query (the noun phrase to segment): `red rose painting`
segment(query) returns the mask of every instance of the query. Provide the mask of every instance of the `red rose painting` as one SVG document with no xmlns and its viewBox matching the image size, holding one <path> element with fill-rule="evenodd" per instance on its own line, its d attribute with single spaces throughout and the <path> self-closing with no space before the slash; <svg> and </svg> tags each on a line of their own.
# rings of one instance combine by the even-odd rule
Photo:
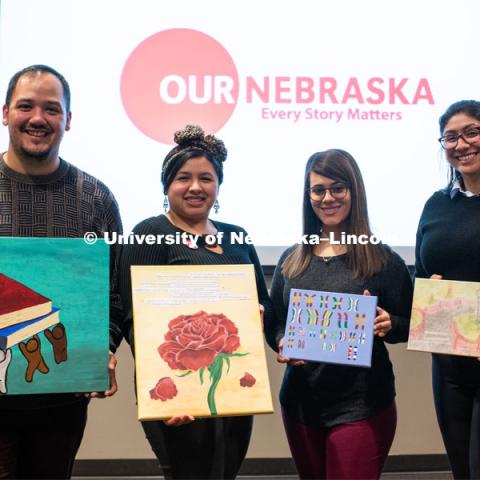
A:
<svg viewBox="0 0 480 480">
<path fill-rule="evenodd" d="M 240 380 L 240 386 L 245 387 L 251 387 L 256 383 L 256 379 L 254 376 L 247 372 L 246 371 L 244 375 Z"/>
<path fill-rule="evenodd" d="M 240 346 L 237 326 L 223 314 L 211 314 L 201 311 L 192 315 L 181 315 L 170 321 L 168 325 L 169 329 L 165 336 L 165 342 L 158 347 L 159 354 L 168 364 L 172 369 L 187 370 L 192 370 L 196 371 L 202 368 L 210 366 L 218 353 L 224 353 L 231 354 Z"/>
<path fill-rule="evenodd" d="M 230 366 L 230 358 L 248 355 L 248 353 L 234 353 L 240 346 L 240 339 L 236 325 L 222 313 L 208 313 L 204 311 L 200 311 L 191 315 L 180 315 L 169 322 L 167 332 L 164 337 L 165 341 L 157 348 L 162 359 L 174 370 L 187 370 L 187 373 L 180 376 L 185 376 L 195 371 L 199 372 L 200 383 L 203 384 L 203 380 L 205 369 L 209 371 L 211 384 L 208 393 L 207 400 L 211 414 L 216 416 L 215 392 L 222 375 L 224 361 L 229 372 Z"/>
<path fill-rule="evenodd" d="M 165 401 L 174 398 L 177 394 L 177 388 L 173 380 L 169 377 L 164 377 L 159 380 L 154 388 L 149 391 L 151 399 Z"/>
</svg>

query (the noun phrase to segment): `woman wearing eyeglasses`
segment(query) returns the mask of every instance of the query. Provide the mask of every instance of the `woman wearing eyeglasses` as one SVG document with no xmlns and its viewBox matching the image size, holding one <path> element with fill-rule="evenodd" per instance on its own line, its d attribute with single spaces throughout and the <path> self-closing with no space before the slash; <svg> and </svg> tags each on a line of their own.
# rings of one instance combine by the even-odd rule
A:
<svg viewBox="0 0 480 480">
<path fill-rule="evenodd" d="M 303 198 L 303 235 L 319 235 L 322 239 L 315 245 L 298 244 L 288 249 L 281 257 L 274 274 L 271 293 L 276 318 L 265 324 L 267 341 L 278 353 L 277 361 L 287 364 L 280 394 L 283 419 L 290 447 L 300 478 L 378 479 L 394 437 L 396 422 L 394 375 L 384 342 L 395 343 L 407 340 L 411 305 L 412 285 L 408 270 L 399 256 L 383 244 L 337 244 L 343 235 L 371 238 L 364 185 L 358 166 L 350 154 L 342 150 L 335 149 L 313 154 L 308 161 L 305 174 L 305 192 Z M 371 368 L 366 368 L 291 360 L 282 355 L 283 337 L 291 288 L 373 295 L 378 296 L 378 306 L 374 329 L 375 336 Z"/>
<path fill-rule="evenodd" d="M 450 174 L 448 186 L 432 195 L 425 205 L 418 227 L 416 249 L 416 277 L 480 282 L 480 101 L 466 100 L 452 104 L 439 119 L 441 136 L 439 140 L 450 166 Z M 447 355 L 433 354 L 432 365 L 432 377 L 436 414 L 453 473 L 455 479 L 480 478 L 480 362 L 475 358 Z"/>
</svg>

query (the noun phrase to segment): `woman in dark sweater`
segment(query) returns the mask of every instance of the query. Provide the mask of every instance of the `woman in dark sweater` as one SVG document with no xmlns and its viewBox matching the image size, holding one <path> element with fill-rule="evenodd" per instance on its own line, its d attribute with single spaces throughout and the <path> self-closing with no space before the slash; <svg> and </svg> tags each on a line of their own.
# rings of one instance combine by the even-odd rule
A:
<svg viewBox="0 0 480 480">
<path fill-rule="evenodd" d="M 480 282 L 480 102 L 470 100 L 457 102 L 450 106 L 440 118 L 440 141 L 450 165 L 450 178 L 448 187 L 433 194 L 424 207 L 417 232 L 416 255 L 416 273 L 417 277 Z M 447 355 L 433 354 L 432 365 L 433 389 L 437 418 L 455 479 L 480 478 L 480 362 L 475 358 Z"/>
<path fill-rule="evenodd" d="M 130 265 L 201 265 L 254 264 L 258 294 L 260 303 L 265 309 L 265 319 L 271 313 L 270 302 L 258 258 L 252 245 L 229 242 L 231 232 L 246 232 L 240 227 L 210 220 L 208 216 L 212 207 L 218 208 L 217 193 L 223 178 L 223 163 L 227 153 L 222 141 L 210 135 L 206 137 L 200 127 L 188 126 L 183 130 L 175 133 L 176 146 L 167 155 L 163 164 L 162 176 L 167 214 L 145 219 L 133 229 L 135 234 L 180 235 L 185 232 L 202 236 L 196 246 L 188 241 L 171 245 L 130 245 L 125 247 L 122 255 L 120 288 L 125 309 L 128 314 L 125 334 L 133 350 L 132 303 L 131 298 Z M 195 419 L 186 412 L 185 416 L 175 417 L 165 422 L 154 421 L 142 422 L 147 438 L 160 463 L 166 478 L 183 479 L 197 479 L 202 478 L 235 479 L 247 451 L 253 423 L 253 416 Z M 222 245 L 208 245 L 205 241 L 205 235 L 223 234 Z"/>
<path fill-rule="evenodd" d="M 336 244 L 343 232 L 347 234 L 371 236 L 368 220 L 365 191 L 361 174 L 355 161 L 350 154 L 341 150 L 329 150 L 312 155 L 306 166 L 303 206 L 304 234 L 316 234 L 322 238 L 318 245 L 297 245 L 288 249 L 282 256 L 274 274 L 271 295 L 276 315 L 274 320 L 265 323 L 267 339 L 271 347 L 279 352 L 278 360 L 287 364 L 280 395 L 284 423 L 290 447 L 300 478 L 379 478 L 385 460 L 393 440 L 396 424 L 394 377 L 385 342 L 395 343 L 407 340 L 412 291 L 411 279 L 404 263 L 397 254 L 384 245 L 371 243 L 354 245 Z M 364 368 L 290 360 L 282 355 L 283 335 L 291 288 L 376 295 L 379 305 L 374 327 L 375 338 L 373 348 L 371 368 Z"/>
</svg>

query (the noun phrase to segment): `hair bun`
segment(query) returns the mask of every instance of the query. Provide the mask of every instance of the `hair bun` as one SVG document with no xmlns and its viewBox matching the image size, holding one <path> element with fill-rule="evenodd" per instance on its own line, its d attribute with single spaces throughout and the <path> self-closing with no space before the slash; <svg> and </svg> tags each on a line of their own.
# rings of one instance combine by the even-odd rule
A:
<svg viewBox="0 0 480 480">
<path fill-rule="evenodd" d="M 207 135 L 204 141 L 207 146 L 209 151 L 214 158 L 219 162 L 223 162 L 226 160 L 228 151 L 223 141 L 219 139 L 212 135 Z"/>
<path fill-rule="evenodd" d="M 227 150 L 223 141 L 217 138 L 213 135 L 209 135 L 205 136 L 205 132 L 200 126 L 194 125 L 187 125 L 184 129 L 176 131 L 174 135 L 174 140 L 180 148 L 192 147 L 196 147 L 201 150 L 203 150 L 214 160 L 221 163 L 225 161 L 227 157 Z"/>
<path fill-rule="evenodd" d="M 184 129 L 176 131 L 174 135 L 174 141 L 181 147 L 188 146 L 194 143 L 200 142 L 205 139 L 205 133 L 203 129 L 199 126 L 195 125 L 187 125 Z"/>
</svg>

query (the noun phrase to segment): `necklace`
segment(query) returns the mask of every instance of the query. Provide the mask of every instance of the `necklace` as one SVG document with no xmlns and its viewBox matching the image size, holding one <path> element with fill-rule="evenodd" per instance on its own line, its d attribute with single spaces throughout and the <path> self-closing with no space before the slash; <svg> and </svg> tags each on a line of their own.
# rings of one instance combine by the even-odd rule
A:
<svg viewBox="0 0 480 480">
<path fill-rule="evenodd" d="M 325 263 L 327 264 L 332 260 L 333 256 L 320 256 L 320 257 L 324 262 Z"/>
</svg>

